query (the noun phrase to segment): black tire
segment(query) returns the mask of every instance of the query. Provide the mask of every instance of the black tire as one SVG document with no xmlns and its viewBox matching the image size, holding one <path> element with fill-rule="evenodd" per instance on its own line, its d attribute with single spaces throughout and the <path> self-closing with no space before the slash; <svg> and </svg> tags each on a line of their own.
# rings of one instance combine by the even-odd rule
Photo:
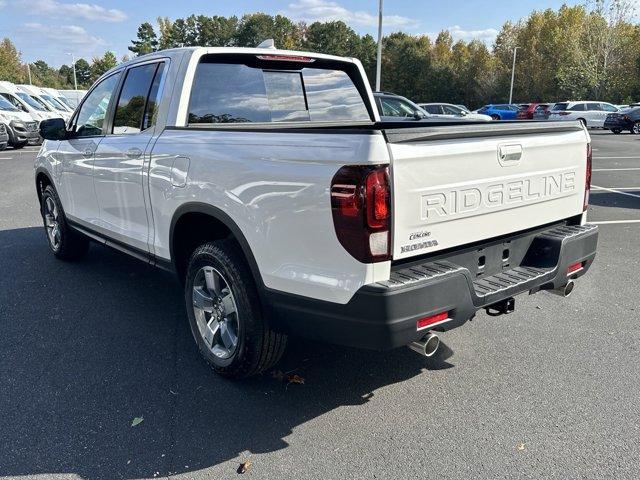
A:
<svg viewBox="0 0 640 480">
<path fill-rule="evenodd" d="M 617 129 L 611 129 L 612 132 L 617 135 L 618 133 L 619 135 L 622 131 L 622 129 L 615 128 Z"/>
<path fill-rule="evenodd" d="M 501 119 L 499 115 L 495 114 L 492 114 L 491 117 L 493 120 L 499 120 Z"/>
<path fill-rule="evenodd" d="M 226 239 L 206 243 L 197 248 L 192 254 L 188 266 L 185 283 L 185 302 L 191 330 L 200 352 L 207 362 L 218 374 L 230 378 L 246 378 L 263 372 L 276 364 L 284 352 L 287 341 L 286 335 L 271 330 L 262 314 L 259 297 L 252 274 L 239 247 L 233 240 Z M 235 317 L 236 343 L 228 358 L 221 358 L 215 354 L 211 346 L 206 343 L 198 325 L 197 314 L 203 315 L 202 310 L 197 313 L 194 304 L 194 296 L 197 279 L 203 269 L 212 269 L 220 274 L 220 278 L 227 287 L 224 291 L 230 290 L 237 313 Z M 215 312 L 204 318 L 210 321 Z M 212 333 L 211 340 L 212 345 L 216 341 Z"/>
<path fill-rule="evenodd" d="M 89 239 L 80 233 L 69 227 L 59 198 L 55 189 L 50 184 L 43 190 L 41 201 L 41 211 L 48 245 L 55 257 L 62 260 L 71 261 L 78 260 L 84 257 L 88 251 L 89 247 Z M 59 236 L 57 242 L 52 239 L 54 228 L 51 224 L 49 209 L 50 202 L 53 202 L 57 211 L 57 216 L 55 222 Z"/>
<path fill-rule="evenodd" d="M 13 149 L 21 149 L 27 145 L 27 144 L 26 140 L 25 142 L 17 143 L 12 144 Z"/>
<path fill-rule="evenodd" d="M 587 121 L 583 118 L 579 118 L 577 119 L 584 127 L 588 127 Z"/>
<path fill-rule="evenodd" d="M 4 144 L 0 144 L 0 151 L 2 151 L 6 150 L 7 146 L 7 145 L 5 142 Z"/>
</svg>

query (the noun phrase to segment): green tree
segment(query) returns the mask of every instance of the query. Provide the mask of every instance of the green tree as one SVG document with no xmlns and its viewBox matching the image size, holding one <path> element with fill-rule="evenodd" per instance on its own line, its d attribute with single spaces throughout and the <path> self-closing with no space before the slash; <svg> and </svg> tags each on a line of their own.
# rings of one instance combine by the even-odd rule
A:
<svg viewBox="0 0 640 480">
<path fill-rule="evenodd" d="M 273 38 L 277 48 L 292 49 L 299 48 L 302 42 L 299 26 L 295 24 L 289 19 L 281 15 L 272 16 L 262 13 L 254 13 L 243 16 L 238 25 L 235 36 L 235 45 L 245 47 L 255 47 L 266 39 Z"/>
<path fill-rule="evenodd" d="M 93 83 L 103 74 L 118 64 L 117 58 L 113 52 L 108 51 L 101 57 L 94 57 L 91 66 L 91 79 Z"/>
<path fill-rule="evenodd" d="M 0 79 L 16 83 L 21 83 L 25 82 L 26 76 L 26 71 L 21 62 L 20 54 L 12 42 L 8 38 L 4 38 L 0 43 Z"/>
<path fill-rule="evenodd" d="M 132 45 L 127 48 L 136 55 L 142 55 L 156 51 L 158 46 L 158 42 L 157 37 L 152 25 L 146 21 L 138 27 L 137 36 L 137 40 L 132 40 Z"/>
<path fill-rule="evenodd" d="M 81 59 L 76 60 L 75 64 L 76 70 L 76 75 L 79 88 L 84 89 L 88 88 L 90 85 L 92 77 L 91 70 L 91 66 L 85 59 L 81 58 Z"/>
</svg>

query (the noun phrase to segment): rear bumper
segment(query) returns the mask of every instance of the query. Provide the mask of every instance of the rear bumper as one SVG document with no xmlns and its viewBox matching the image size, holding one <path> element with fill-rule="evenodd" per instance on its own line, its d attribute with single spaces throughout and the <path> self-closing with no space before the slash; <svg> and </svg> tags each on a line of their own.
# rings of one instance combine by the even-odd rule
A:
<svg viewBox="0 0 640 480">
<path fill-rule="evenodd" d="M 416 324 L 419 319 L 446 311 L 450 320 L 436 326 L 433 330 L 444 331 L 460 326 L 475 315 L 477 310 L 522 293 L 557 288 L 587 272 L 595 257 L 598 234 L 596 225 L 579 226 L 558 226 L 519 237 L 517 241 L 526 246 L 517 265 L 488 276 L 483 276 L 455 261 L 469 256 L 471 252 L 438 260 L 394 268 L 390 280 L 362 287 L 346 306 L 272 291 L 270 297 L 274 327 L 279 330 L 317 340 L 357 347 L 382 350 L 402 346 L 422 338 L 426 332 L 417 330 Z M 581 270 L 567 276 L 567 268 L 578 261 L 584 263 Z"/>
</svg>

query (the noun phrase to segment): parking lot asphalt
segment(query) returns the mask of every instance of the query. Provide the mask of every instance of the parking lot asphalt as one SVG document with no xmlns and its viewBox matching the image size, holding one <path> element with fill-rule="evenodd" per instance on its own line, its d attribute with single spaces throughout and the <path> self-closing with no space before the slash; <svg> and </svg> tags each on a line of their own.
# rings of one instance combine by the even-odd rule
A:
<svg viewBox="0 0 640 480">
<path fill-rule="evenodd" d="M 277 371 L 298 373 L 305 383 L 287 385 L 272 373 L 244 382 L 229 382 L 214 375 L 200 358 L 188 328 L 180 286 L 172 276 L 103 247 L 93 245 L 86 259 L 77 263 L 60 263 L 48 251 L 38 211 L 32 168 L 37 149 L 0 151 L 0 478 L 35 478 L 42 479 L 235 478 L 240 462 L 253 462 L 245 477 L 266 479 L 405 478 L 471 479 L 525 478 L 538 479 L 640 479 L 640 274 L 640 136 L 593 131 L 594 169 L 589 220 L 600 224 L 599 252 L 590 274 L 579 280 L 574 294 L 565 300 L 545 293 L 518 297 L 514 314 L 492 318 L 482 313 L 463 327 L 442 335 L 445 346 L 438 358 L 427 361 L 405 348 L 381 354 L 293 339 Z"/>
</svg>

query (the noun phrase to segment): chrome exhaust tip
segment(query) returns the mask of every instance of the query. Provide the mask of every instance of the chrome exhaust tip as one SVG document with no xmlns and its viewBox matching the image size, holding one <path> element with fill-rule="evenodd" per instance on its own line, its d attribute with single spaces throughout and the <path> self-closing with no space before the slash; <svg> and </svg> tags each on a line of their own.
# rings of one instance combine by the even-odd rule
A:
<svg viewBox="0 0 640 480">
<path fill-rule="evenodd" d="M 570 280 L 564 285 L 555 289 L 548 290 L 548 292 L 563 297 L 568 297 L 573 291 L 575 286 L 574 282 Z"/>
<path fill-rule="evenodd" d="M 439 337 L 436 334 L 430 333 L 419 341 L 413 342 L 408 345 L 409 348 L 414 351 L 425 357 L 431 357 L 437 353 L 440 343 Z"/>
</svg>

